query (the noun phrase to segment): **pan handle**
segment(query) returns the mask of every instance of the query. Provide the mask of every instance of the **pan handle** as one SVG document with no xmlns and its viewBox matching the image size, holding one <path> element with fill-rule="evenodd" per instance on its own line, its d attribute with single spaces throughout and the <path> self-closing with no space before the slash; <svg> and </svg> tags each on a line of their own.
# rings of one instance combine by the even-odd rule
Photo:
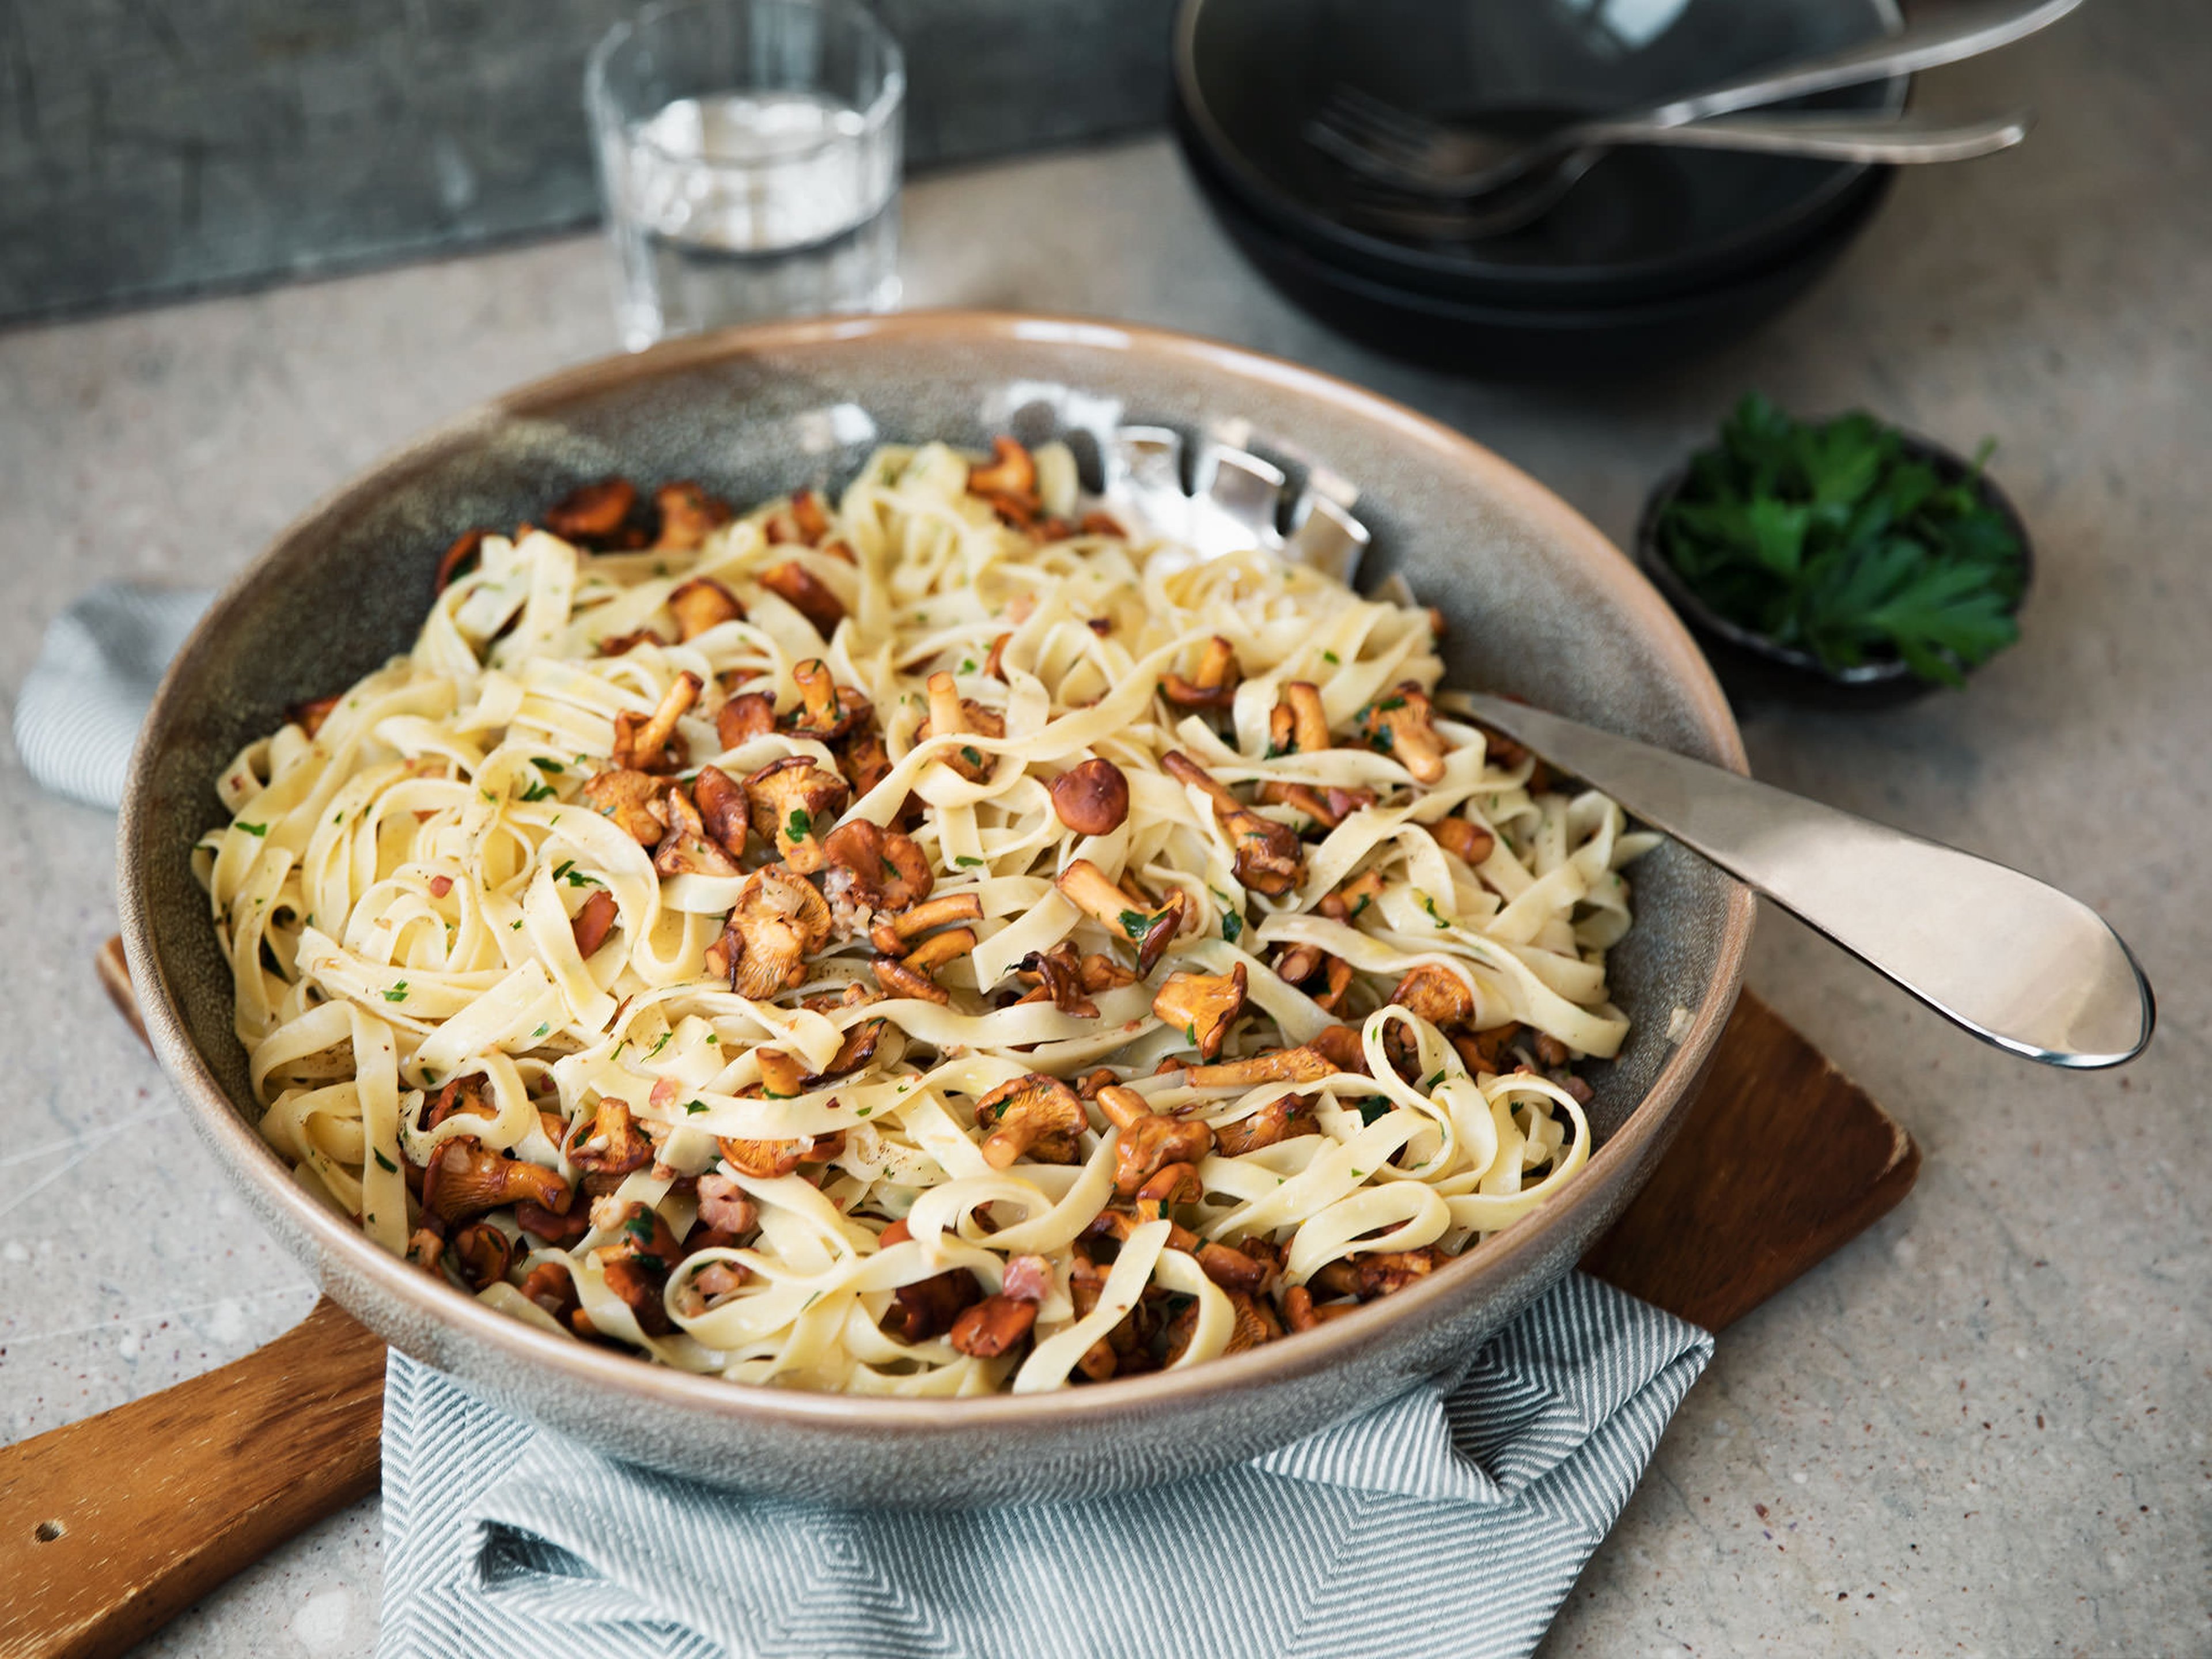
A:
<svg viewBox="0 0 2212 1659">
<path fill-rule="evenodd" d="M 0 1449 L 0 1540 L 10 1565 L 0 1577 L 0 1659 L 97 1659 L 120 1654 L 285 1540 L 377 1487 L 386 1356 L 385 1344 L 325 1297 L 291 1331 L 234 1363 L 122 1407 Z"/>
</svg>

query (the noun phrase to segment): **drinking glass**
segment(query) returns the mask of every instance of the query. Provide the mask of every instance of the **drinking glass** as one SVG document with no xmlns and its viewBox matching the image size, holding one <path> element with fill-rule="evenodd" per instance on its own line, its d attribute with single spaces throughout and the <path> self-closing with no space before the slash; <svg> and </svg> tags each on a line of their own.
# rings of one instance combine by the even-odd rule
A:
<svg viewBox="0 0 2212 1659">
<path fill-rule="evenodd" d="M 856 0 L 672 0 L 612 28 L 590 56 L 586 84 L 608 233 L 617 261 L 617 323 L 624 348 L 639 350 L 660 337 L 748 320 L 831 312 L 884 310 L 895 307 L 905 68 L 897 42 Z"/>
</svg>

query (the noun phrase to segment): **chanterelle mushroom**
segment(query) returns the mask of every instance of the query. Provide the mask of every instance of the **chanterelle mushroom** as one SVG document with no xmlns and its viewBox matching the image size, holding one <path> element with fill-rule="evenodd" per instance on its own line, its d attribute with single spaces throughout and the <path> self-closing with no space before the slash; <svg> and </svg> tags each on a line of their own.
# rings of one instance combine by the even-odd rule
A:
<svg viewBox="0 0 2212 1659">
<path fill-rule="evenodd" d="M 504 1205 L 526 1200 L 564 1214 L 573 1200 L 570 1189 L 558 1171 L 488 1151 L 472 1138 L 458 1137 L 444 1141 L 430 1152 L 421 1193 L 423 1208 L 452 1227 Z"/>
<path fill-rule="evenodd" d="M 1244 1006 L 1247 990 L 1247 970 L 1239 962 L 1230 974 L 1211 975 L 1184 972 L 1171 973 L 1162 983 L 1152 1002 L 1152 1012 L 1172 1029 L 1182 1030 L 1202 1058 L 1209 1061 L 1218 1057 L 1229 1028 Z"/>
<path fill-rule="evenodd" d="M 1200 787 L 1206 794 L 1234 851 L 1234 866 L 1239 881 L 1250 890 L 1278 897 L 1297 885 L 1304 875 L 1304 850 L 1297 833 L 1288 826 L 1245 808 L 1227 788 L 1180 751 L 1170 751 L 1162 757 L 1162 768 L 1179 781 Z"/>
<path fill-rule="evenodd" d="M 1134 1196 L 1144 1185 L 1169 1165 L 1194 1164 L 1213 1148 L 1213 1132 L 1202 1121 L 1177 1119 L 1154 1113 L 1144 1097 L 1121 1085 L 1101 1088 L 1096 1097 L 1099 1107 L 1121 1132 L 1116 1157 L 1116 1192 L 1125 1199 Z"/>
<path fill-rule="evenodd" d="M 708 971 L 727 977 L 738 994 L 758 1000 L 804 982 L 805 957 L 821 948 L 830 937 L 832 921 L 828 903 L 812 884 L 782 866 L 769 866 L 749 876 L 730 914 L 723 935 L 708 950 Z"/>
<path fill-rule="evenodd" d="M 1444 776 L 1443 744 L 1433 727 L 1431 700 L 1417 684 L 1407 680 L 1362 711 L 1361 732 L 1370 746 L 1399 760 L 1419 783 L 1433 785 Z"/>
<path fill-rule="evenodd" d="M 748 691 L 729 698 L 716 713 L 717 738 L 725 750 L 738 749 L 754 738 L 772 732 L 776 726 L 774 702 L 763 694 Z"/>
<path fill-rule="evenodd" d="M 746 614 L 743 605 L 724 586 L 711 578 L 697 577 L 685 581 L 672 591 L 665 603 L 678 623 L 679 641 L 687 641 L 726 622 L 743 619 Z"/>
<path fill-rule="evenodd" d="M 802 704 L 789 720 L 788 728 L 793 734 L 828 743 L 845 736 L 872 713 L 872 704 L 856 688 L 837 686 L 827 665 L 818 659 L 811 659 L 795 665 L 791 672 L 801 694 Z"/>
<path fill-rule="evenodd" d="M 927 683 L 931 715 L 916 731 L 917 740 L 950 734 L 974 734 L 997 738 L 1004 736 L 1004 720 L 1001 715 L 975 701 L 959 697 L 953 675 L 941 672 L 932 674 Z M 970 781 L 981 782 L 991 776 L 993 757 L 970 744 L 939 752 L 938 758 Z"/>
<path fill-rule="evenodd" d="M 602 549 L 616 547 L 638 500 L 635 485 L 623 477 L 613 477 L 578 487 L 547 509 L 543 516 L 549 532 L 579 547 Z"/>
<path fill-rule="evenodd" d="M 671 877 L 687 874 L 727 876 L 738 873 L 738 866 L 720 845 L 708 836 L 700 812 L 680 787 L 668 787 L 663 805 L 669 822 L 669 831 L 654 853 L 653 866 L 659 874 Z"/>
<path fill-rule="evenodd" d="M 710 764 L 702 766 L 694 781 L 693 793 L 705 834 L 733 860 L 743 857 L 749 830 L 750 805 L 744 788 L 718 768 Z"/>
<path fill-rule="evenodd" d="M 1279 753 L 1313 753 L 1332 747 L 1326 714 L 1317 686 L 1307 682 L 1291 682 L 1283 688 L 1284 695 L 1270 714 L 1270 750 Z"/>
<path fill-rule="evenodd" d="M 763 832 L 772 835 L 776 851 L 795 872 L 810 875 L 823 868 L 823 854 L 819 839 L 849 799 L 849 787 L 839 775 L 819 769 L 805 757 L 793 756 L 774 763 L 750 775 L 745 781 L 750 822 Z"/>
<path fill-rule="evenodd" d="M 666 786 L 662 780 L 633 769 L 617 768 L 598 772 L 585 783 L 581 793 L 586 803 L 643 846 L 656 847 L 669 830 L 662 793 Z"/>
<path fill-rule="evenodd" d="M 910 837 L 856 817 L 840 824 L 823 841 L 823 889 L 843 933 L 859 932 L 878 913 L 902 913 L 928 895 L 935 880 L 926 854 Z"/>
<path fill-rule="evenodd" d="M 1163 677 L 1159 687 L 1170 702 L 1186 708 L 1223 708 L 1231 702 L 1239 675 L 1233 647 L 1228 639 L 1216 635 L 1208 641 L 1190 680 L 1171 672 Z"/>
<path fill-rule="evenodd" d="M 645 717 L 626 710 L 615 715 L 611 759 L 615 767 L 665 773 L 683 765 L 685 757 L 684 742 L 676 733 L 677 720 L 696 703 L 704 684 L 698 676 L 687 671 L 678 674 L 652 714 Z"/>
<path fill-rule="evenodd" d="M 1432 963 L 1416 966 L 1406 974 L 1391 994 L 1390 1001 L 1443 1030 L 1466 1026 L 1474 1018 L 1476 1005 L 1464 981 L 1449 969 Z"/>
<path fill-rule="evenodd" d="M 933 980 L 934 970 L 947 963 L 973 951 L 977 939 L 972 929 L 959 927 L 933 934 L 902 958 L 880 955 L 872 963 L 878 982 L 887 994 L 896 997 L 918 997 L 943 1005 L 950 1001 L 949 993 Z"/>
<path fill-rule="evenodd" d="M 730 521 L 734 515 L 729 503 L 708 494 L 696 482 L 681 481 L 663 485 L 654 492 L 654 501 L 660 517 L 659 532 L 654 545 L 656 551 L 691 551 L 700 547 L 712 531 Z"/>
<path fill-rule="evenodd" d="M 762 586 L 778 595 L 800 613 L 824 641 L 830 640 L 846 615 L 843 605 L 825 584 L 803 564 L 793 559 L 761 572 L 757 579 Z"/>
<path fill-rule="evenodd" d="M 1081 762 L 1053 779 L 1048 787 L 1055 814 L 1062 823 L 1078 834 L 1091 836 L 1107 835 L 1127 820 L 1130 801 L 1128 783 L 1121 769 L 1109 760 L 1095 757 Z"/>
<path fill-rule="evenodd" d="M 1178 932 L 1188 902 L 1184 889 L 1175 887 L 1158 909 L 1148 909 L 1113 883 L 1089 860 L 1073 860 L 1055 883 L 1066 897 L 1109 930 L 1131 941 L 1137 950 L 1139 975 L 1149 975 Z"/>
<path fill-rule="evenodd" d="M 976 1103 L 977 1127 L 990 1129 L 981 1148 L 986 1161 L 996 1169 L 1006 1169 L 1025 1155 L 1036 1163 L 1066 1164 L 1077 1162 L 1079 1138 L 1089 1123 L 1080 1099 L 1066 1083 L 1045 1074 L 1033 1073 L 1015 1079 L 990 1092 Z"/>
</svg>

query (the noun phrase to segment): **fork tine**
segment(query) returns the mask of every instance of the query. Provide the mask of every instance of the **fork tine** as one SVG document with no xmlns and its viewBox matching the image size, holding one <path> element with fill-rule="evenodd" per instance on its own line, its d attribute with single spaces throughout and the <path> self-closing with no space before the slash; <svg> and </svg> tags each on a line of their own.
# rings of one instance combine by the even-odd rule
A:
<svg viewBox="0 0 2212 1659">
<path fill-rule="evenodd" d="M 1396 106 L 1349 83 L 1339 82 L 1324 107 L 1339 109 L 1369 129 L 1387 132 L 1406 145 L 1428 146 L 1443 131 L 1437 123 Z"/>
<path fill-rule="evenodd" d="M 1334 143 L 1323 146 L 1355 166 L 1362 165 L 1358 156 L 1344 153 L 1349 149 L 1404 170 L 1419 167 L 1426 159 L 1425 145 L 1419 140 L 1404 137 L 1396 127 L 1377 118 L 1366 101 L 1331 99 L 1309 125 L 1312 129 L 1328 132 Z"/>
</svg>

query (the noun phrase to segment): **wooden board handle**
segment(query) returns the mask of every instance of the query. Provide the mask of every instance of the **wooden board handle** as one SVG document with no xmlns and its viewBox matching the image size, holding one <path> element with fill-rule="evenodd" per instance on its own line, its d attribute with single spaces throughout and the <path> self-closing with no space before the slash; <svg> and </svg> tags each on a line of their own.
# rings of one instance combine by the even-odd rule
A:
<svg viewBox="0 0 2212 1659">
<path fill-rule="evenodd" d="M 281 1542 L 377 1487 L 386 1345 L 326 1299 L 298 1327 L 240 1360 L 160 1393 L 0 1449 L 0 1655 L 8 1659 L 96 1659 L 121 1653 Z"/>
</svg>

